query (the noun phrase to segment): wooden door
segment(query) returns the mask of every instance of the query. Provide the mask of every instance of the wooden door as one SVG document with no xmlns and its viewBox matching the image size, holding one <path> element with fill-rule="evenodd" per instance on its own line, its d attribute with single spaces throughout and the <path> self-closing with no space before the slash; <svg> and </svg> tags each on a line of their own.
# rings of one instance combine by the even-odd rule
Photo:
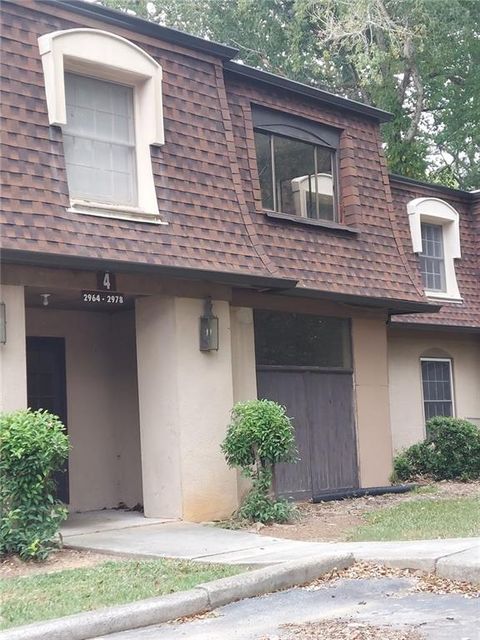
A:
<svg viewBox="0 0 480 640">
<path fill-rule="evenodd" d="M 334 490 L 354 488 L 358 486 L 357 456 L 353 409 L 353 381 L 351 373 L 311 371 L 305 378 L 309 410 L 309 418 L 312 485 L 312 496 L 317 497 L 324 493 Z"/>
<path fill-rule="evenodd" d="M 353 407 L 353 378 L 348 338 L 349 324 L 340 318 L 338 327 L 332 317 L 324 322 L 322 318 L 292 314 L 265 312 L 256 312 L 255 317 L 258 397 L 271 399 L 285 406 L 288 415 L 293 419 L 296 441 L 300 460 L 295 464 L 279 464 L 275 470 L 275 490 L 278 495 L 296 499 L 309 499 L 336 490 L 358 487 L 358 476 L 356 442 Z"/>
<path fill-rule="evenodd" d="M 32 410 L 44 409 L 58 416 L 66 428 L 67 426 L 66 378 L 65 361 L 65 342 L 63 338 L 38 337 L 27 337 L 27 385 L 28 405 Z M 68 460 L 63 470 L 57 473 L 54 478 L 57 486 L 57 497 L 65 503 L 69 502 Z"/>
<path fill-rule="evenodd" d="M 307 389 L 305 383 L 305 373 L 292 370 L 270 370 L 269 368 L 257 367 L 257 381 L 258 397 L 273 400 L 286 407 L 287 415 L 294 419 L 295 431 L 295 437 L 299 460 L 296 464 L 278 464 L 275 468 L 274 486 L 276 494 L 289 497 L 293 499 L 310 499 L 312 495 L 311 471 L 309 407 L 307 400 Z"/>
</svg>

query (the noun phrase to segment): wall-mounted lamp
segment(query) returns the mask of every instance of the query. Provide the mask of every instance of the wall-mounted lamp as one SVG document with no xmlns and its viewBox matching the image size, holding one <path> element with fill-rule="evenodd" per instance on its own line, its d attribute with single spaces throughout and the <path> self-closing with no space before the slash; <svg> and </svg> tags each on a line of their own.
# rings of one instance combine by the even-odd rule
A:
<svg viewBox="0 0 480 640">
<path fill-rule="evenodd" d="M 49 298 L 51 294 L 49 293 L 41 293 L 40 296 L 42 301 L 42 305 L 46 307 L 49 305 Z"/>
<path fill-rule="evenodd" d="M 200 351 L 214 351 L 219 349 L 219 319 L 213 314 L 212 301 L 210 297 L 205 299 L 204 313 L 200 318 Z"/>
<path fill-rule="evenodd" d="M 4 302 L 0 302 L 0 344 L 6 344 L 7 339 L 6 328 L 6 305 Z"/>
</svg>

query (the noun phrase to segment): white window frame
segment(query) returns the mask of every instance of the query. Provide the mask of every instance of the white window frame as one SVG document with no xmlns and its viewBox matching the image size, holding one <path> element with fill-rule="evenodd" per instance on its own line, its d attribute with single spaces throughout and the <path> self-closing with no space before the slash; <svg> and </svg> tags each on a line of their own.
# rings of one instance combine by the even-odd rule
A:
<svg viewBox="0 0 480 640">
<path fill-rule="evenodd" d="M 424 424 L 426 423 L 425 406 L 425 400 L 423 388 L 423 375 L 421 363 L 424 362 L 447 362 L 449 365 L 450 385 L 451 389 L 452 405 L 452 417 L 456 417 L 455 391 L 454 386 L 453 369 L 453 365 L 452 358 L 438 357 L 420 357 L 420 378 L 421 382 L 422 402 L 422 411 L 424 420 Z"/>
<path fill-rule="evenodd" d="M 440 279 L 442 287 L 440 288 L 433 288 L 430 290 L 439 293 L 445 293 L 446 291 L 445 259 L 445 251 L 443 233 L 443 225 L 433 225 L 422 220 L 421 223 L 421 229 L 428 225 L 432 228 L 440 230 L 440 242 L 437 243 L 441 245 L 441 251 L 442 255 L 440 257 L 429 254 L 428 255 L 423 251 L 419 255 L 420 259 L 424 258 L 436 261 L 440 264 Z M 423 279 L 423 270 L 421 262 L 420 267 L 422 274 Z M 423 244 L 423 238 L 422 241 Z"/>
<path fill-rule="evenodd" d="M 112 217 L 159 224 L 167 224 L 160 219 L 153 175 L 150 145 L 164 145 L 162 93 L 162 68 L 152 57 L 136 45 L 117 35 L 101 30 L 82 28 L 54 32 L 41 36 L 38 40 L 44 74 L 49 124 L 61 127 L 66 124 L 65 71 L 133 87 L 134 107 L 137 187 L 138 200 L 136 206 L 127 206 L 120 203 L 101 203 L 71 198 L 69 211 L 104 217 Z"/>
<path fill-rule="evenodd" d="M 445 292 L 425 290 L 425 294 L 430 298 L 455 302 L 463 302 L 460 293 L 456 277 L 454 260 L 461 258 L 459 222 L 459 214 L 449 203 L 437 198 L 426 197 L 412 200 L 407 204 L 407 208 L 413 251 L 418 254 L 423 252 L 421 229 L 421 223 L 427 223 L 442 226 L 445 270 Z"/>
</svg>

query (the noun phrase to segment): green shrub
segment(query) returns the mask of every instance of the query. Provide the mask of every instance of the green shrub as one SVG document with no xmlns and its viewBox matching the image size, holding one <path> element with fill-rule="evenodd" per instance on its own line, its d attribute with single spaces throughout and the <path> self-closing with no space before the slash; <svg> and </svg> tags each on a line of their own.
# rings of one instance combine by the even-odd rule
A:
<svg viewBox="0 0 480 640">
<path fill-rule="evenodd" d="M 285 500 L 274 498 L 272 486 L 274 464 L 281 462 L 293 462 L 297 461 L 296 454 L 294 428 L 290 418 L 286 415 L 285 408 L 272 401 L 263 399 L 237 403 L 232 410 L 231 419 L 222 447 L 228 466 L 239 467 L 244 475 L 252 480 L 252 486 L 237 514 L 239 518 L 266 523 L 273 522 L 285 522 L 291 519 L 295 512 L 294 506 Z"/>
<path fill-rule="evenodd" d="M 67 517 L 67 510 L 54 496 L 53 473 L 60 469 L 68 455 L 69 443 L 62 424 L 57 417 L 45 411 L 24 410 L 0 415 L 0 506 L 1 512 L 0 535 L 0 553 L 17 553 L 23 559 L 45 559 L 56 544 L 60 523 Z"/>
<path fill-rule="evenodd" d="M 434 450 L 432 474 L 438 479 L 450 479 L 459 478 L 471 479 L 480 478 L 480 429 L 470 422 L 463 419 L 447 417 L 434 417 L 427 422 L 426 429 L 427 437 L 426 441 Z"/>
<path fill-rule="evenodd" d="M 413 480 L 419 477 L 429 477 L 436 480 L 451 479 L 466 480 L 480 478 L 480 431 L 474 424 L 462 419 L 447 417 L 434 417 L 427 422 L 426 427 L 427 436 L 425 441 L 415 444 L 398 454 L 394 459 L 392 479 L 396 482 Z"/>
</svg>

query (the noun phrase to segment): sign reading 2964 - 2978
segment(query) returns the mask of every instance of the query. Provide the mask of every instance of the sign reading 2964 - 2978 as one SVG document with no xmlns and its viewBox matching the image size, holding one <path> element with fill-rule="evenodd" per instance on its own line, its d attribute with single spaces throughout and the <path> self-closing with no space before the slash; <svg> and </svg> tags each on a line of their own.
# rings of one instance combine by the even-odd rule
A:
<svg viewBox="0 0 480 640">
<path fill-rule="evenodd" d="M 124 294 L 116 292 L 99 291 L 91 290 L 83 290 L 81 294 L 83 303 L 89 305 L 95 305 L 112 307 L 117 306 L 122 306 L 126 304 L 126 297 Z"/>
</svg>

